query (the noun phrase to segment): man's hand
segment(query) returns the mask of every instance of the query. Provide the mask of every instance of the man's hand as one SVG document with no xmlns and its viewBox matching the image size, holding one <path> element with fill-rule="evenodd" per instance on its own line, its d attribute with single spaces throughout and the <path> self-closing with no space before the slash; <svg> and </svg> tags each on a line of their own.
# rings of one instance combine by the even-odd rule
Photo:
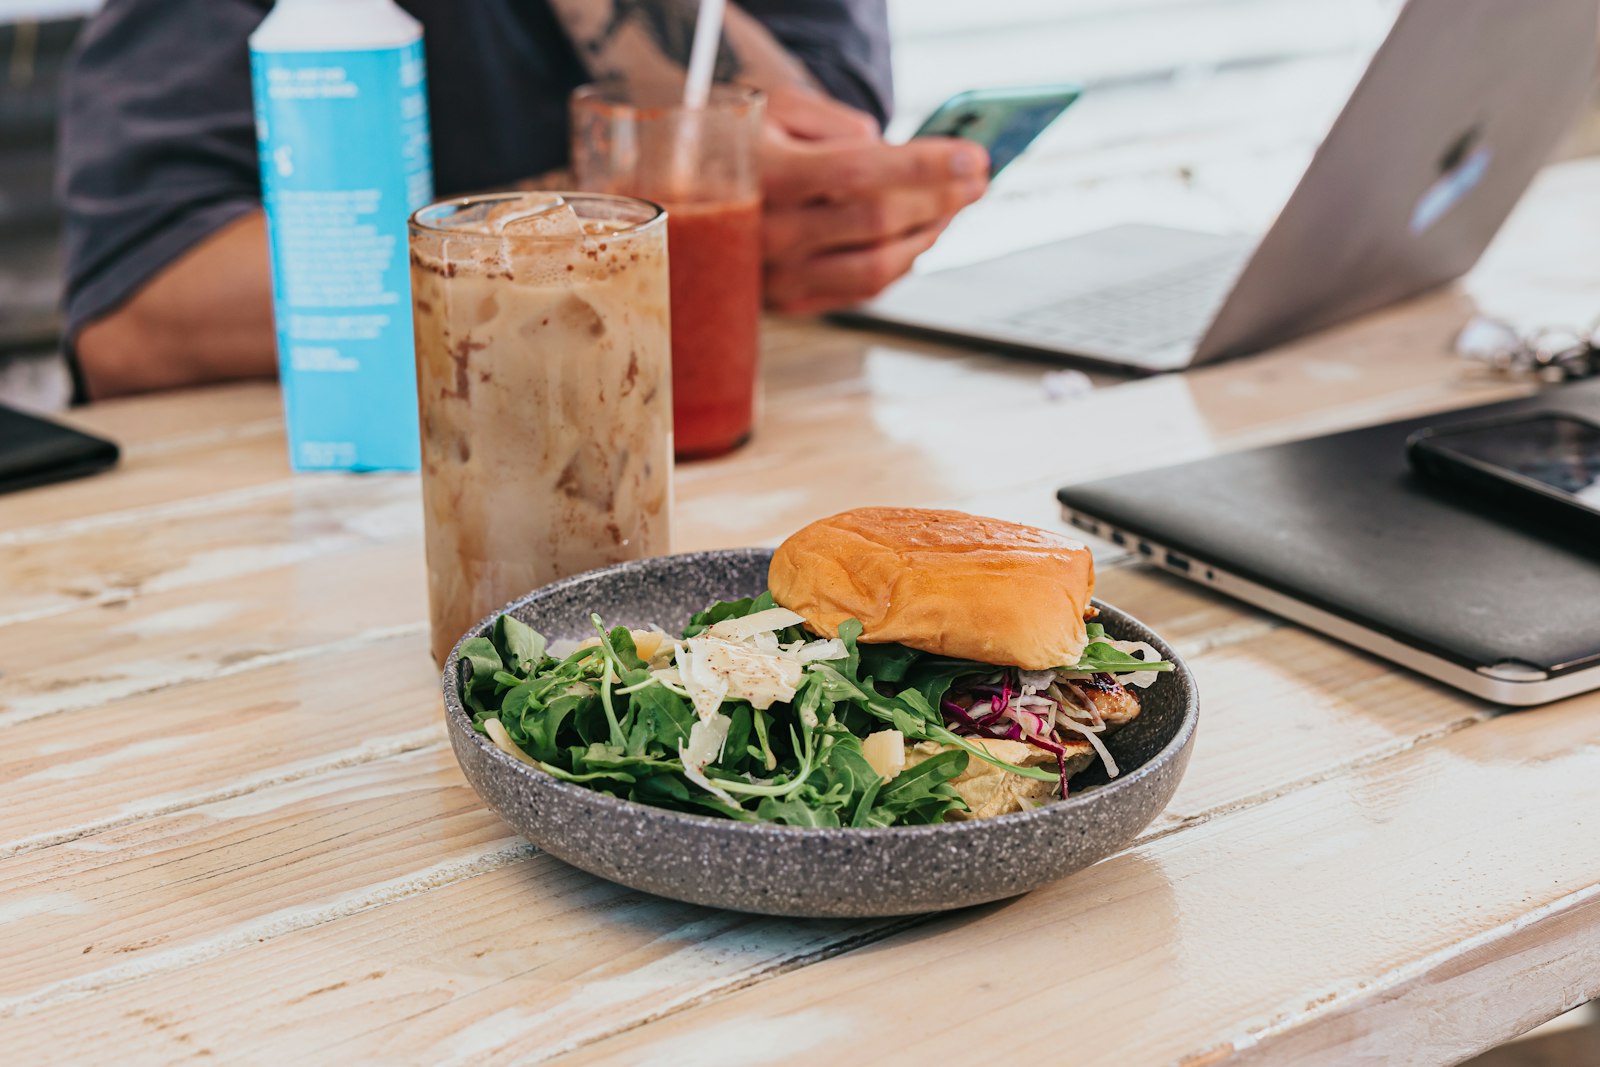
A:
<svg viewBox="0 0 1600 1067">
<path fill-rule="evenodd" d="M 920 138 L 901 146 L 882 141 L 871 118 L 819 94 L 797 89 L 770 92 L 763 154 L 765 298 L 769 307 L 788 313 L 812 313 L 843 307 L 869 298 L 908 271 L 917 256 L 931 246 L 957 212 L 980 197 L 987 187 L 988 158 L 981 146 L 954 138 Z"/>
</svg>

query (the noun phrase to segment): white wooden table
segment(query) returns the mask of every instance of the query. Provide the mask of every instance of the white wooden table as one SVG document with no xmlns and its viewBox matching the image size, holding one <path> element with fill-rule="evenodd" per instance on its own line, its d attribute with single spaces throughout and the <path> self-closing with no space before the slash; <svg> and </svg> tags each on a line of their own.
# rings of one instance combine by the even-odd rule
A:
<svg viewBox="0 0 1600 1067">
<path fill-rule="evenodd" d="M 0 499 L 0 1062 L 276 1064 L 577 1062 L 735 1064 L 780 1062 L 1449 1063 L 1600 994 L 1600 695 L 1511 715 L 1102 550 L 1100 594 L 1154 624 L 1188 656 L 1201 685 L 1203 720 L 1192 765 L 1172 805 L 1132 848 L 1076 876 L 1013 901 L 941 917 L 859 922 L 779 921 L 712 911 L 642 896 L 572 870 L 514 838 L 465 785 L 450 755 L 427 646 L 417 484 L 410 476 L 290 477 L 274 390 L 242 386 L 97 405 L 72 417 L 125 443 L 126 462 L 113 474 Z M 769 323 L 766 420 L 756 442 L 735 457 L 679 470 L 678 548 L 772 543 L 812 517 L 867 503 L 946 505 L 1057 527 L 1051 491 L 1061 482 L 1514 394 L 1521 386 L 1463 379 L 1445 349 L 1475 298 L 1510 313 L 1570 320 L 1600 309 L 1600 162 L 1548 171 L 1468 287 L 1450 289 L 1261 357 L 1050 401 L 1038 365 L 797 322 Z M 960 438 L 944 428 L 975 413 L 1004 414 L 1007 434 Z"/>
</svg>

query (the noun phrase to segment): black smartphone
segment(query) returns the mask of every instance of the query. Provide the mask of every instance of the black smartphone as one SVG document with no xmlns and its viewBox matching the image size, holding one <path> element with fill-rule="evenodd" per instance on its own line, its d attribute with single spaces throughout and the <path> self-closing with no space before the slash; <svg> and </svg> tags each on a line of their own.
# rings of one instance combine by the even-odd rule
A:
<svg viewBox="0 0 1600 1067">
<path fill-rule="evenodd" d="M 1027 148 L 1049 125 L 1080 96 L 1079 86 L 1062 84 L 1020 88 L 976 90 L 960 93 L 946 101 L 926 120 L 913 136 L 950 136 L 968 139 L 984 146 L 989 153 L 991 177 L 999 173 Z"/>
<path fill-rule="evenodd" d="M 119 458 L 119 449 L 114 443 L 53 422 L 0 405 L 0 493 L 8 492 L 90 474 L 113 466 Z"/>
<path fill-rule="evenodd" d="M 1600 539 L 1600 424 L 1566 414 L 1542 413 L 1426 428 L 1411 435 L 1407 443 L 1409 461 L 1419 475 L 1472 493 L 1493 506 L 1519 512 L 1573 534 Z"/>
</svg>

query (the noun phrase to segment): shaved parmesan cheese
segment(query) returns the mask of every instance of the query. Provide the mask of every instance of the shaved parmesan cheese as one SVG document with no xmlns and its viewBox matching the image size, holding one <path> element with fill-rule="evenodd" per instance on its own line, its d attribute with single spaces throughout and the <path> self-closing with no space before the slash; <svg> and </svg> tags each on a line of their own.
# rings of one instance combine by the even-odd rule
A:
<svg viewBox="0 0 1600 1067">
<path fill-rule="evenodd" d="M 804 617 L 795 612 L 779 606 L 739 618 L 724 620 L 708 628 L 707 635 L 728 640 L 739 640 L 763 633 L 768 633 L 804 623 Z"/>
<path fill-rule="evenodd" d="M 690 639 L 679 656 L 679 668 L 688 689 L 693 694 L 697 685 L 708 692 L 720 689 L 722 697 L 747 700 L 757 709 L 766 709 L 776 702 L 792 700 L 803 677 L 803 667 L 798 661 L 767 653 L 727 640 L 703 636 Z M 699 712 L 699 698 L 694 698 Z"/>
<path fill-rule="evenodd" d="M 689 694 L 683 685 L 683 681 L 676 667 L 663 667 L 654 669 L 650 673 L 663 687 L 677 695 L 688 698 Z"/>
<path fill-rule="evenodd" d="M 885 783 L 892 780 L 905 768 L 906 761 L 904 735 L 898 730 L 884 730 L 870 734 L 862 741 L 862 756 Z"/>
<path fill-rule="evenodd" d="M 654 658 L 661 648 L 667 636 L 659 631 L 639 630 L 631 630 L 631 635 L 634 642 L 637 655 L 643 660 L 648 661 Z"/>
<path fill-rule="evenodd" d="M 675 657 L 681 682 L 688 694 L 698 717 L 703 721 L 713 716 L 729 692 L 729 682 L 693 651 L 691 645 L 680 645 L 675 651 Z"/>
<path fill-rule="evenodd" d="M 714 783 L 704 774 L 704 768 L 720 758 L 731 724 L 730 717 L 715 713 L 712 717 L 699 719 L 691 728 L 686 746 L 680 746 L 679 753 L 686 777 L 704 789 L 730 804 L 736 803 L 729 794 Z"/>
<path fill-rule="evenodd" d="M 835 660 L 848 658 L 849 653 L 843 641 L 836 638 L 805 643 L 795 650 L 795 658 L 801 663 Z"/>
<path fill-rule="evenodd" d="M 669 672 L 656 672 L 657 679 L 670 687 L 678 687 L 690 698 L 701 721 L 713 716 L 725 700 L 745 700 L 758 709 L 770 708 L 774 703 L 792 701 L 804 677 L 804 663 L 846 658 L 849 652 L 838 638 L 781 644 L 775 632 L 804 621 L 798 614 L 783 608 L 773 608 L 739 619 L 724 620 L 693 639 L 662 645 L 663 653 L 670 646 L 676 666 Z"/>
</svg>

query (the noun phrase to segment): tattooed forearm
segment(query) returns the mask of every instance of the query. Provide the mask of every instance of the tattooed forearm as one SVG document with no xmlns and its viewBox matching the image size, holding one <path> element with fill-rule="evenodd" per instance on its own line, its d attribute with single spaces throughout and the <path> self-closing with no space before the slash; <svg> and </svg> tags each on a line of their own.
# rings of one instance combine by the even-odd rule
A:
<svg viewBox="0 0 1600 1067">
<path fill-rule="evenodd" d="M 691 48 L 698 5 L 697 0 L 551 0 L 552 6 L 590 72 L 598 79 L 624 78 L 635 83 L 673 85 L 680 81 Z M 714 77 L 721 81 L 741 81 L 768 89 L 784 85 L 813 85 L 808 73 L 760 23 L 732 3 L 727 11 Z"/>
<path fill-rule="evenodd" d="M 697 14 L 696 5 L 675 0 L 610 0 L 610 16 L 594 38 L 581 44 L 597 61 L 608 52 L 624 29 L 634 25 L 642 30 L 655 49 L 679 66 L 686 66 L 692 46 Z M 718 50 L 715 76 L 718 81 L 732 80 L 740 73 L 742 66 L 732 50 L 725 32 Z M 621 71 L 608 71 L 608 76 L 618 75 Z"/>
</svg>

